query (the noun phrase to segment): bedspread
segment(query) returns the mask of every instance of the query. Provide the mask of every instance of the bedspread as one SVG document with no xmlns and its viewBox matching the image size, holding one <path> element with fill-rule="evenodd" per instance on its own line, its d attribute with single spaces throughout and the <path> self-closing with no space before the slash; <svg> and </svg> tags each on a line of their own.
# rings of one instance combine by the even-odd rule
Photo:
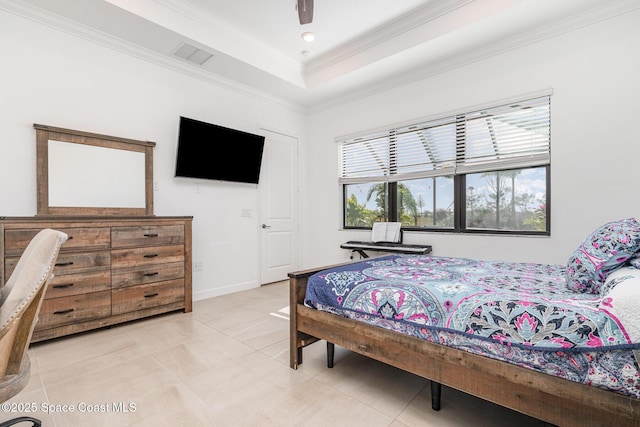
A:
<svg viewBox="0 0 640 427">
<path fill-rule="evenodd" d="M 616 391 L 623 394 L 640 398 L 640 379 L 633 351 L 640 348 L 640 344 L 632 340 L 620 320 L 608 310 L 601 295 L 574 292 L 567 288 L 565 278 L 566 266 L 487 261 L 429 256 L 391 255 L 323 271 L 309 278 L 305 302 L 309 306 L 421 338 L 580 382 Z"/>
</svg>

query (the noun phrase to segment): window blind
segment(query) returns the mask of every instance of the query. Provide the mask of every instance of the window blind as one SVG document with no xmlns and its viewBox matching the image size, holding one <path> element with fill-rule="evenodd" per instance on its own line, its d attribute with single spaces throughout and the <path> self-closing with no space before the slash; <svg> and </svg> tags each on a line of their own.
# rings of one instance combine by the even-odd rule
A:
<svg viewBox="0 0 640 427">
<path fill-rule="evenodd" d="M 550 96 L 543 97 L 465 114 L 457 117 L 457 138 L 456 173 L 469 173 L 538 166 L 550 164 Z"/>
<path fill-rule="evenodd" d="M 340 153 L 339 160 L 341 167 L 340 178 L 346 183 L 371 182 L 389 176 L 391 172 L 390 149 L 390 132 L 356 138 L 350 141 L 343 142 L 340 146 Z"/>
<path fill-rule="evenodd" d="M 515 103 L 462 113 L 447 117 L 390 129 L 341 141 L 339 145 L 340 183 L 385 182 L 486 171 L 490 171 L 544 165 L 550 163 L 550 96 L 544 96 Z"/>
</svg>

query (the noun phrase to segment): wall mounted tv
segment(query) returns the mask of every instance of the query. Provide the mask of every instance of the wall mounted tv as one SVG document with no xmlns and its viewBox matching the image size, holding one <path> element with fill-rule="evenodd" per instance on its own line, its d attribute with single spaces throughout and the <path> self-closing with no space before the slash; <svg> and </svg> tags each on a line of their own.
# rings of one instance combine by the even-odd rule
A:
<svg viewBox="0 0 640 427">
<path fill-rule="evenodd" d="M 175 176 L 258 184 L 264 146 L 264 136 L 257 135 L 228 128 L 180 116 L 180 121 Z"/>
</svg>

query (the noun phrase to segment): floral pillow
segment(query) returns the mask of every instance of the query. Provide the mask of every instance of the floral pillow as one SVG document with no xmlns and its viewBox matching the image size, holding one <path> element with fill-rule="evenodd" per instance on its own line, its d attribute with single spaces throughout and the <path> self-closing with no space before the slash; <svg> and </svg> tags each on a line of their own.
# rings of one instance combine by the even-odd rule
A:
<svg viewBox="0 0 640 427">
<path fill-rule="evenodd" d="M 637 253 L 631 257 L 627 262 L 630 266 L 636 268 L 636 269 L 640 269 L 640 253 Z"/>
<path fill-rule="evenodd" d="M 634 218 L 630 218 L 608 223 L 600 227 L 590 234 L 578 247 L 569 259 L 567 265 L 567 287 L 575 292 L 598 294 L 608 274 L 620 267 L 640 249 L 640 224 Z"/>
</svg>

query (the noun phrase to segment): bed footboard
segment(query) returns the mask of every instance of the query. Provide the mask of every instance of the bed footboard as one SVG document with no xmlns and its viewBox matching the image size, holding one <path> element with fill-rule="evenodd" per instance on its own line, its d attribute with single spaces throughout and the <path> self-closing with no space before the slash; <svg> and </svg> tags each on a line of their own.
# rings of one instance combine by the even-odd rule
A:
<svg viewBox="0 0 640 427">
<path fill-rule="evenodd" d="M 316 272 L 332 266 L 322 268 L 290 273 L 290 366 L 295 370 L 302 361 L 302 353 L 305 346 L 321 339 L 428 379 L 559 426 L 640 426 L 640 400 L 590 386 L 541 373 L 514 365 L 426 341 L 303 306 L 307 279 Z"/>
<path fill-rule="evenodd" d="M 297 306 L 303 304 L 306 286 L 308 277 L 314 273 L 305 276 L 304 272 L 299 273 L 289 273 L 290 281 L 290 293 L 289 297 L 290 303 L 290 368 L 297 369 L 299 364 L 301 364 L 303 356 L 302 349 L 306 346 L 318 340 L 319 339 L 298 331 L 297 325 L 298 321 Z"/>
</svg>

